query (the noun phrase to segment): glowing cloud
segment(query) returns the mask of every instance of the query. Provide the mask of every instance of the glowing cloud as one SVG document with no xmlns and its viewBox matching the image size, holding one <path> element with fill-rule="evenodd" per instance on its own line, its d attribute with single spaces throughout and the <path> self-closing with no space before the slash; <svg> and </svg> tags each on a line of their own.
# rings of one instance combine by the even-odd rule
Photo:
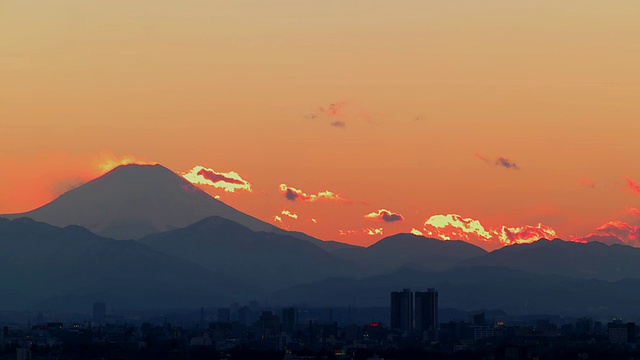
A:
<svg viewBox="0 0 640 360">
<path fill-rule="evenodd" d="M 592 188 L 595 188 L 596 186 L 596 185 L 595 181 L 589 178 L 583 178 L 578 181 L 578 185 L 581 186 Z"/>
<path fill-rule="evenodd" d="M 400 222 L 404 221 L 404 217 L 401 215 L 390 211 L 385 209 L 381 209 L 376 212 L 368 213 L 370 214 L 365 215 L 365 219 L 376 221 L 390 222 Z"/>
<path fill-rule="evenodd" d="M 363 233 L 364 233 L 371 236 L 378 235 L 383 235 L 383 228 L 365 228 L 364 230 L 363 228 Z"/>
<path fill-rule="evenodd" d="M 128 155 L 124 156 L 117 156 L 107 153 L 101 153 L 98 160 L 96 162 L 96 166 L 101 174 L 108 172 L 116 167 L 123 165 L 129 165 L 133 164 L 144 165 L 155 165 L 158 163 L 139 159 L 133 156 Z"/>
<path fill-rule="evenodd" d="M 499 238 L 502 243 L 506 245 L 514 244 L 529 243 L 534 242 L 542 238 L 549 239 L 554 239 L 556 236 L 556 232 L 549 227 L 540 223 L 536 226 L 525 225 L 521 227 L 515 227 L 511 228 L 503 226 L 500 233 Z"/>
<path fill-rule="evenodd" d="M 439 238 L 443 240 L 462 240 L 473 243 L 483 247 L 491 247 L 495 248 L 506 245 L 528 243 L 534 242 L 542 238 L 552 239 L 556 237 L 556 232 L 551 228 L 542 224 L 535 226 L 526 225 L 519 227 L 511 227 L 503 226 L 498 229 L 488 229 L 483 226 L 480 221 L 470 218 L 465 218 L 456 214 L 449 214 L 445 215 L 436 215 L 432 216 L 425 221 L 423 230 L 421 233 L 425 236 L 431 236 Z"/>
<path fill-rule="evenodd" d="M 290 187 L 285 184 L 280 184 L 280 192 L 284 195 L 286 199 L 291 201 L 312 202 L 323 200 L 332 201 L 342 203 L 348 203 L 352 201 L 345 199 L 340 195 L 329 191 L 320 192 L 317 194 L 313 194 L 309 195 L 298 189 Z"/>
<path fill-rule="evenodd" d="M 576 240 L 586 242 L 597 241 L 609 244 L 613 244 L 618 243 L 637 246 L 640 238 L 640 226 L 634 226 L 619 220 L 612 220 L 614 221 L 609 221 L 598 227 L 597 227 L 595 232 L 591 233 L 584 237 L 575 238 Z"/>
<path fill-rule="evenodd" d="M 640 215 L 640 208 L 633 207 L 627 206 L 626 205 L 625 209 L 628 214 L 633 215 Z"/>
<path fill-rule="evenodd" d="M 424 234 L 420 231 L 414 228 L 412 228 L 410 232 L 412 234 L 418 236 L 424 236 Z"/>
<path fill-rule="evenodd" d="M 493 237 L 482 225 L 479 221 L 469 218 L 464 218 L 456 214 L 448 214 L 446 215 L 435 215 L 426 220 L 424 224 L 424 229 L 428 235 L 435 235 L 440 237 L 445 240 L 455 239 L 466 240 L 471 240 L 470 234 L 484 241 L 490 241 Z"/>
<path fill-rule="evenodd" d="M 626 178 L 628 189 L 631 191 L 639 195 L 640 195 L 640 184 L 635 183 L 630 177 L 628 177 Z"/>
<path fill-rule="evenodd" d="M 298 219 L 298 215 L 287 210 L 283 210 L 282 209 L 281 214 L 289 217 L 293 219 Z"/>
<path fill-rule="evenodd" d="M 243 179 L 240 175 L 233 171 L 227 172 L 216 172 L 215 170 L 201 166 L 196 166 L 188 172 L 182 174 L 183 177 L 192 183 L 195 184 L 207 185 L 222 189 L 226 192 L 234 192 L 237 190 L 252 192 L 250 183 Z"/>
</svg>

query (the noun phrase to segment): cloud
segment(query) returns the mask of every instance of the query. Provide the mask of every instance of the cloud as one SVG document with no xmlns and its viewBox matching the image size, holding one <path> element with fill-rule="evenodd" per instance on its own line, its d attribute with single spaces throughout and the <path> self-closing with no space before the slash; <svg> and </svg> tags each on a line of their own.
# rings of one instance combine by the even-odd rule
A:
<svg viewBox="0 0 640 360">
<path fill-rule="evenodd" d="M 501 226 L 500 228 L 485 228 L 479 220 L 469 218 L 465 218 L 456 214 L 447 214 L 445 215 L 434 215 L 428 218 L 424 223 L 422 233 L 426 236 L 431 236 L 439 238 L 443 240 L 463 240 L 477 245 L 482 247 L 493 248 L 514 244 L 529 243 L 536 241 L 542 238 L 552 239 L 556 237 L 556 232 L 551 228 L 543 224 L 539 224 L 535 226 L 527 225 L 516 227 Z"/>
<path fill-rule="evenodd" d="M 183 177 L 192 183 L 195 184 L 207 185 L 222 189 L 226 192 L 234 192 L 237 190 L 252 192 L 251 185 L 248 181 L 244 180 L 239 174 L 233 171 L 227 172 L 218 172 L 212 169 L 198 165 L 196 166 L 188 172 L 182 174 Z"/>
<path fill-rule="evenodd" d="M 381 227 L 379 228 L 365 228 L 358 230 L 338 230 L 338 235 L 341 236 L 359 235 L 360 234 L 368 235 L 370 236 L 383 235 L 383 228 Z"/>
<path fill-rule="evenodd" d="M 412 234 L 418 236 L 424 236 L 424 234 L 420 231 L 414 228 L 412 228 L 410 232 Z"/>
<path fill-rule="evenodd" d="M 281 214 L 289 217 L 290 218 L 294 219 L 298 219 L 298 215 L 287 210 L 283 210 L 282 209 Z"/>
<path fill-rule="evenodd" d="M 392 223 L 393 222 L 400 222 L 404 221 L 404 217 L 401 215 L 390 211 L 385 209 L 381 209 L 379 210 L 365 215 L 365 219 L 376 221 L 380 221 Z"/>
<path fill-rule="evenodd" d="M 86 183 L 86 179 L 76 178 L 69 178 L 65 179 L 58 180 L 52 183 L 51 188 L 52 192 L 59 195 L 76 188 Z"/>
<path fill-rule="evenodd" d="M 340 116 L 344 115 L 345 111 L 345 108 L 349 105 L 348 103 L 343 101 L 344 102 L 340 102 L 332 103 L 325 107 L 320 107 L 319 110 L 322 113 L 326 115 L 335 117 L 336 116 Z"/>
<path fill-rule="evenodd" d="M 319 120 L 324 122 L 333 127 L 345 129 L 348 121 L 357 120 L 361 120 L 371 124 L 373 123 L 372 118 L 368 112 L 352 102 L 342 101 L 338 102 L 335 102 L 325 106 L 318 107 L 317 111 L 306 116 L 306 118 L 314 121 Z"/>
<path fill-rule="evenodd" d="M 517 170 L 520 169 L 518 165 L 514 162 L 506 158 L 501 156 L 496 158 L 494 161 L 492 161 L 486 157 L 476 152 L 473 156 L 488 164 L 493 164 L 493 165 L 509 169 Z"/>
<path fill-rule="evenodd" d="M 475 157 L 487 163 L 490 163 L 490 160 L 484 156 L 478 153 L 475 153 L 474 156 Z"/>
<path fill-rule="evenodd" d="M 349 203 L 352 201 L 342 197 L 341 195 L 334 193 L 330 191 L 323 191 L 316 194 L 307 194 L 300 190 L 289 186 L 285 184 L 280 184 L 280 192 L 284 195 L 286 199 L 291 201 L 310 202 L 315 202 L 321 200 L 338 202 L 339 203 Z"/>
<path fill-rule="evenodd" d="M 630 177 L 626 177 L 627 185 L 628 189 L 636 194 L 640 195 L 640 184 L 635 183 Z"/>
<path fill-rule="evenodd" d="M 104 152 L 99 155 L 100 157 L 97 163 L 97 167 L 99 168 L 102 173 L 108 172 L 116 167 L 123 165 L 129 165 L 133 164 L 142 165 L 156 165 L 158 162 L 153 162 L 140 159 L 130 155 L 120 156 L 116 156 L 109 153 Z"/>
<path fill-rule="evenodd" d="M 511 227 L 502 226 L 499 236 L 500 241 L 505 245 L 527 243 L 534 242 L 542 238 L 547 239 L 554 239 L 556 236 L 556 232 L 549 227 L 540 223 L 536 226 L 525 225 L 521 227 Z"/>
<path fill-rule="evenodd" d="M 631 215 L 640 215 L 640 208 L 633 207 L 627 206 L 626 205 L 625 210 L 626 212 Z"/>
<path fill-rule="evenodd" d="M 620 220 L 614 220 L 603 223 L 604 224 L 596 228 L 595 232 L 593 232 L 583 237 L 577 237 L 576 240 L 586 242 L 597 241 L 609 244 L 613 244 L 617 243 L 636 246 L 640 244 L 640 226 L 635 226 Z"/>
<path fill-rule="evenodd" d="M 364 233 L 371 236 L 378 235 L 383 235 L 383 228 L 365 228 L 364 230 L 363 228 L 363 233 Z"/>
<path fill-rule="evenodd" d="M 588 187 L 591 188 L 595 188 L 596 186 L 596 185 L 595 181 L 589 178 L 583 178 L 579 180 L 577 184 L 580 186 Z"/>
<path fill-rule="evenodd" d="M 514 162 L 513 162 L 506 158 L 502 157 L 498 157 L 495 161 L 495 165 L 503 167 L 509 169 L 519 169 L 518 165 Z"/>
</svg>

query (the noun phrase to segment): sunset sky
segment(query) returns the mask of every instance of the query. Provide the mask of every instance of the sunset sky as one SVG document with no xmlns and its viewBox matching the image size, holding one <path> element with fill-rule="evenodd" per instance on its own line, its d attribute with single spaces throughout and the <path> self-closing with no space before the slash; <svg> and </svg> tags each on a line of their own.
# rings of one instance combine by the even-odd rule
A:
<svg viewBox="0 0 640 360">
<path fill-rule="evenodd" d="M 242 211 L 279 226 L 325 239 L 368 245 L 387 235 L 409 231 L 443 239 L 462 238 L 489 249 L 542 236 L 585 241 L 640 243 L 640 2 L 575 0 L 400 1 L 163 1 L 25 1 L 0 1 L 0 214 L 28 211 L 124 162 L 160 163 L 195 182 L 207 192 Z"/>
</svg>

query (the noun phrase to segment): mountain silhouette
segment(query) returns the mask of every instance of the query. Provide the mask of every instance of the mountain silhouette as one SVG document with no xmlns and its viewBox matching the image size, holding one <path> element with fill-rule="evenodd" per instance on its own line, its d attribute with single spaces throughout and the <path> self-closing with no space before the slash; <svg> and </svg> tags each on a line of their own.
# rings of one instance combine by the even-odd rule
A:
<svg viewBox="0 0 640 360">
<path fill-rule="evenodd" d="M 227 304 L 236 298 L 257 295 L 255 291 L 231 274 L 217 273 L 176 257 L 156 251 L 136 241 L 103 238 L 79 226 L 58 227 L 25 218 L 12 220 L 0 219 L 0 281 L 3 285 L 0 290 L 0 308 L 6 309 L 52 308 L 72 310 L 85 307 L 97 299 L 106 300 L 118 307 L 149 308 L 163 308 L 188 305 L 199 306 L 204 303 Z"/>
<path fill-rule="evenodd" d="M 218 273 L 226 273 L 231 274 L 254 287 L 269 291 L 302 283 L 322 280 L 328 277 L 354 273 L 354 267 L 351 263 L 333 256 L 319 247 L 288 235 L 265 232 L 255 232 L 237 223 L 220 217 L 214 216 L 202 220 L 185 228 L 170 231 L 145 237 L 140 242 L 156 250 L 182 258 Z"/>
<path fill-rule="evenodd" d="M 140 165 L 133 164 L 119 166 L 100 177 L 65 193 L 46 205 L 26 213 L 5 215 L 3 217 L 11 219 L 26 217 L 60 227 L 71 225 L 78 225 L 84 227 L 101 236 L 117 239 L 138 239 L 151 234 L 185 227 L 210 216 L 217 216 L 234 221 L 252 230 L 287 234 L 329 249 L 348 247 L 350 245 L 329 241 L 322 241 L 301 233 L 289 233 L 275 226 L 241 212 L 212 197 L 174 172 L 161 165 Z"/>
<path fill-rule="evenodd" d="M 542 239 L 533 243 L 508 246 L 493 251 L 483 256 L 470 259 L 463 261 L 459 266 L 500 266 L 540 274 L 558 275 L 581 278 L 615 281 L 627 278 L 633 278 L 640 279 L 640 248 L 618 244 L 608 245 L 598 242 L 591 242 L 586 244 L 564 241 L 560 239 L 548 240 Z"/>
<path fill-rule="evenodd" d="M 386 237 L 366 248 L 347 248 L 334 251 L 334 255 L 353 262 L 358 265 L 364 274 L 378 274 L 409 266 L 420 269 L 439 270 L 450 267 L 464 260 L 478 257 L 488 254 L 484 249 L 463 241 L 444 241 L 405 233 Z"/>
</svg>

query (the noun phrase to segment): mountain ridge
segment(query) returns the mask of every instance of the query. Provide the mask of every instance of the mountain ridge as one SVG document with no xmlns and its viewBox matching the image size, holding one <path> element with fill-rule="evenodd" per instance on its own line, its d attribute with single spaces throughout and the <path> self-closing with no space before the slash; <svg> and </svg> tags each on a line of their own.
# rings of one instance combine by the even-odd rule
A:
<svg viewBox="0 0 640 360">
<path fill-rule="evenodd" d="M 333 241 L 325 241 L 314 238 L 303 233 L 289 232 L 244 213 L 214 198 L 171 170 L 159 164 L 153 165 L 128 164 L 119 166 L 101 176 L 67 192 L 45 205 L 25 213 L 0 215 L 9 219 L 24 217 L 62 227 L 69 225 L 78 225 L 86 228 L 99 235 L 120 240 L 129 239 L 138 239 L 151 234 L 185 227 L 210 216 L 219 216 L 244 225 L 252 230 L 288 234 L 331 250 L 353 246 Z"/>
</svg>

